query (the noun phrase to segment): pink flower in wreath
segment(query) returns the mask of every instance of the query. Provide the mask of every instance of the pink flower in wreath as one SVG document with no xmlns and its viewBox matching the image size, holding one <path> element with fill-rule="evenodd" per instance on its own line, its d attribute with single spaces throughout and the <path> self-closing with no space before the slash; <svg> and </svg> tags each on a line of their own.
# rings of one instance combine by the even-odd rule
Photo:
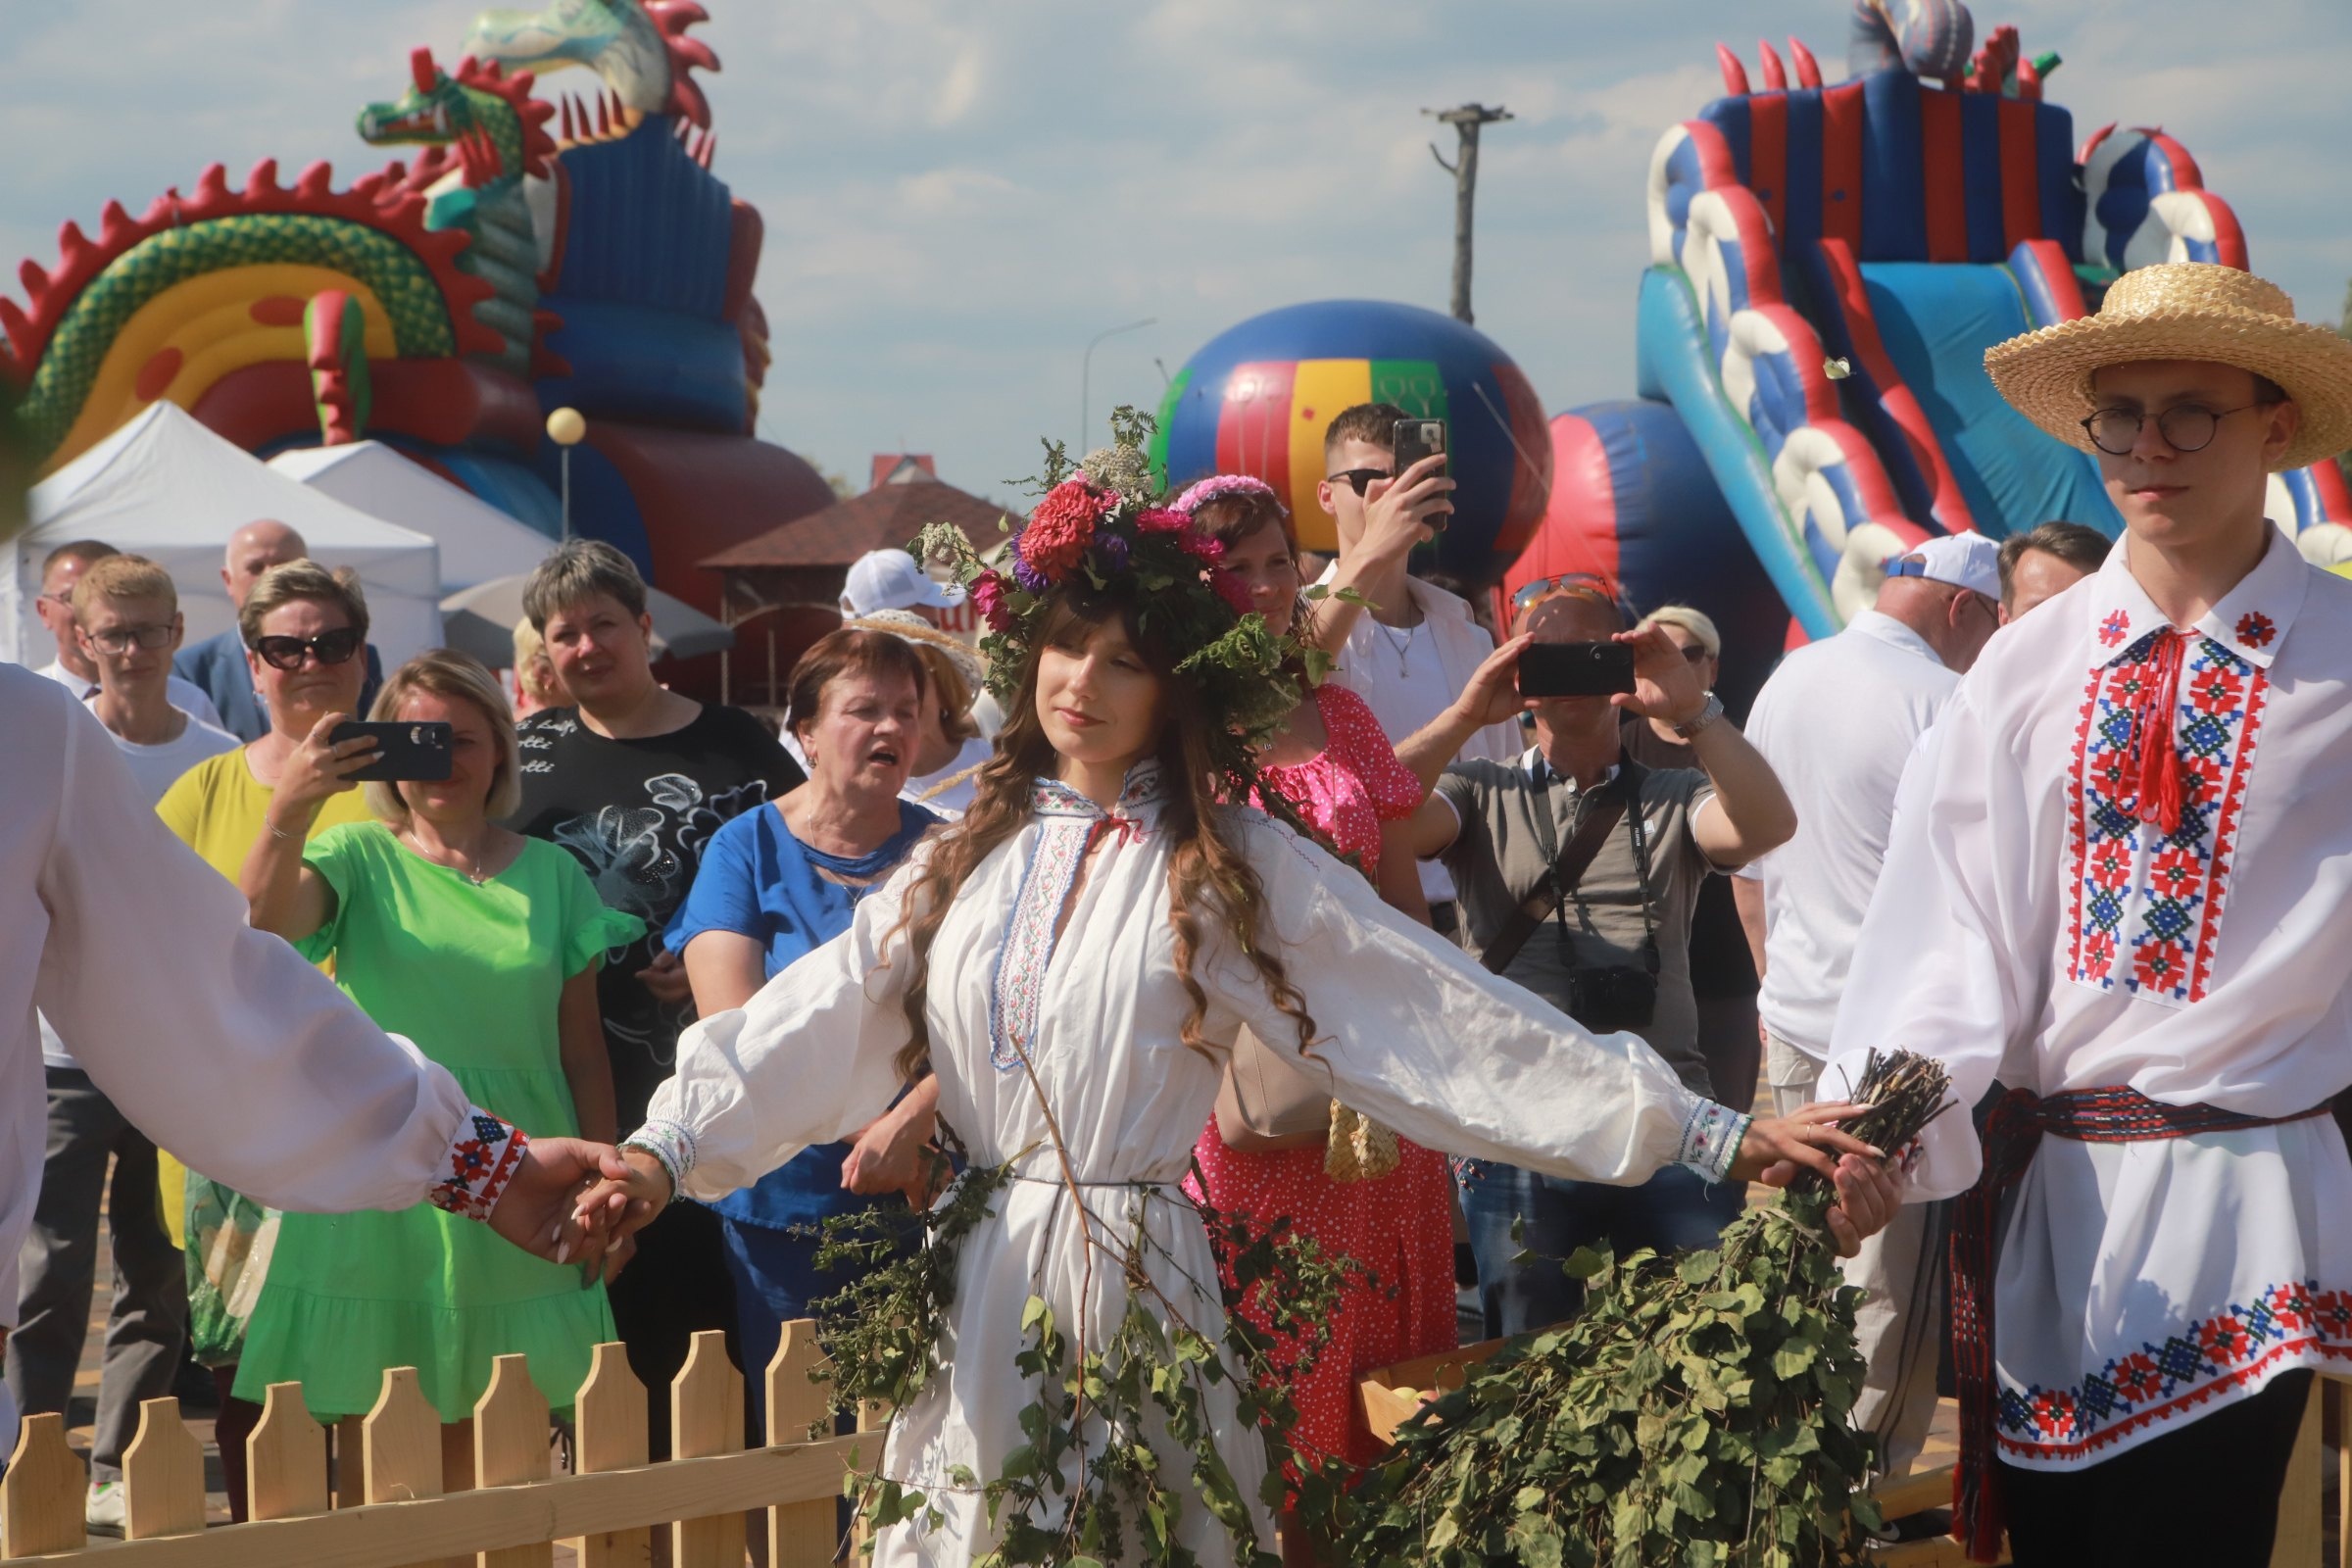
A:
<svg viewBox="0 0 2352 1568">
<path fill-rule="evenodd" d="M 1251 613 L 1255 609 L 1250 589 L 1237 573 L 1217 566 L 1209 572 L 1209 580 L 1213 589 L 1237 616 Z"/>
<path fill-rule="evenodd" d="M 1141 511 L 1135 517 L 1135 524 L 1139 531 L 1146 533 L 1163 532 L 1170 533 L 1180 532 L 1190 527 L 1192 520 L 1189 514 L 1169 508 L 1152 508 Z"/>
<path fill-rule="evenodd" d="M 1070 480 L 1054 487 L 1036 507 L 1026 527 L 1021 532 L 1015 545 L 1023 562 L 1051 582 L 1056 582 L 1077 564 L 1094 536 L 1098 521 L 1116 500 L 1100 493 L 1081 480 Z"/>
<path fill-rule="evenodd" d="M 1004 634 L 1012 628 L 1014 618 L 1006 601 L 1006 591 L 1004 577 L 991 569 L 980 574 L 969 586 L 969 600 L 993 631 Z"/>
<path fill-rule="evenodd" d="M 1177 534 L 1177 541 L 1182 548 L 1205 565 L 1214 565 L 1223 559 L 1226 547 L 1223 542 L 1204 533 L 1189 528 Z"/>
</svg>

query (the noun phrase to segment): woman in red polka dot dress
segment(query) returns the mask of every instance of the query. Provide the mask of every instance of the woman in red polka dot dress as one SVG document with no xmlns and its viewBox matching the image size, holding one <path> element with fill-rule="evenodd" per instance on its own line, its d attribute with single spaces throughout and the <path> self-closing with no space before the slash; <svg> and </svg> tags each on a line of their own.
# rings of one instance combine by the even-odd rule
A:
<svg viewBox="0 0 2352 1568">
<path fill-rule="evenodd" d="M 1327 1173 L 1325 1146 L 1249 1153 L 1227 1147 L 1213 1117 L 1195 1149 L 1206 1191 L 1187 1185 L 1217 1210 L 1262 1222 L 1287 1216 L 1328 1252 L 1359 1261 L 1372 1276 L 1348 1287 L 1313 1369 L 1291 1390 L 1298 1415 L 1293 1441 L 1303 1450 L 1366 1464 L 1381 1456 L 1355 1408 L 1354 1382 L 1367 1369 L 1453 1348 L 1456 1343 L 1450 1191 L 1445 1156 L 1398 1138 L 1395 1170 L 1369 1179 L 1337 1182 Z M 1417 780 L 1396 759 L 1390 740 L 1359 696 L 1327 683 L 1294 713 L 1288 729 L 1262 760 L 1260 776 L 1335 846 L 1372 875 L 1388 903 L 1426 921 L 1427 912 L 1410 848 L 1383 827 L 1408 817 L 1424 798 Z M 1277 636 L 1288 633 L 1298 609 L 1300 580 L 1290 518 L 1270 487 L 1251 477 L 1226 475 L 1192 486 L 1176 504 L 1226 550 L 1220 564 L 1250 586 L 1254 606 Z M 1301 1533 L 1285 1529 L 1286 1544 Z"/>
</svg>

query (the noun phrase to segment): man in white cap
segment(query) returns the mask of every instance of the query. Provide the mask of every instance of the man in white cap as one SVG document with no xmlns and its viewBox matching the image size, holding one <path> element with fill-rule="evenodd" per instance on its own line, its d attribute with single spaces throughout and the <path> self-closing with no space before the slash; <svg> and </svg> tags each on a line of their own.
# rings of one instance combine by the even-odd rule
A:
<svg viewBox="0 0 2352 1568">
<path fill-rule="evenodd" d="M 1935 537 L 1888 563 L 1875 608 L 1858 612 L 1839 634 L 1792 652 L 1768 679 L 1751 710 L 1746 738 L 1770 762 L 1797 809 L 1796 837 L 1735 873 L 1734 888 L 1762 982 L 1758 1003 L 1769 1085 L 1781 1114 L 1813 1102 L 1853 954 L 1884 860 L 1905 762 L 1999 625 L 1998 546 L 1981 534 Z M 1914 1205 L 1846 1263 L 1847 1279 L 1867 1292 L 1858 1313 L 1858 1335 L 1869 1372 L 1853 1420 L 1878 1439 L 1880 1475 L 1906 1473 L 1924 1445 L 1936 1402 L 1936 1272 L 1919 1264 L 1937 1243 L 1934 1213 Z"/>
<path fill-rule="evenodd" d="M 852 564 L 848 571 L 839 605 L 846 620 L 888 610 L 911 611 L 936 626 L 939 611 L 954 608 L 964 602 L 965 590 L 958 584 L 932 579 L 912 554 L 899 548 L 870 551 Z"/>
<path fill-rule="evenodd" d="M 1848 1082 L 1865 1047 L 1901 1045 L 1944 1060 L 1963 1107 L 2004 1083 L 1981 1143 L 1960 1111 L 1931 1125 L 1912 1173 L 1912 1199 L 1960 1198 L 1952 1252 L 1954 1346 L 1964 1428 L 1956 1531 L 1980 1560 L 1997 1549 L 2004 1517 L 2017 1563 L 2268 1565 L 2282 1483 L 2316 1368 L 2352 1358 L 2352 1162 L 2327 1106 L 2351 1082 L 2352 815 L 2352 584 L 2312 567 L 2264 514 L 2268 475 L 2352 447 L 2352 342 L 2296 318 L 2285 294 L 2250 274 L 2212 264 L 2166 264 L 2125 273 L 2091 316 L 1999 344 L 1985 360 L 2002 395 L 2049 434 L 2092 453 L 2128 531 L 2099 570 L 2007 629 L 1946 706 L 1929 749 L 1933 788 L 1901 820 L 1884 874 L 1913 892 L 1902 918 L 1866 931 L 1835 1034 L 1825 1091 Z M 1992 1205 L 2016 1186 L 1996 1265 Z"/>
</svg>

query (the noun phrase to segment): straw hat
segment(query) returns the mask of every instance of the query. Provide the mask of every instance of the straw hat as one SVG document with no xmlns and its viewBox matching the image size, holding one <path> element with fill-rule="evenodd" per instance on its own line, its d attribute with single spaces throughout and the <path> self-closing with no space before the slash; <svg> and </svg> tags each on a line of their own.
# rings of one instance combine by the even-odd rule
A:
<svg viewBox="0 0 2352 1568">
<path fill-rule="evenodd" d="M 844 628 L 888 633 L 919 647 L 927 647 L 945 656 L 962 677 L 968 690 L 977 695 L 986 675 L 978 650 L 955 635 L 941 630 L 910 611 L 888 608 L 845 619 Z"/>
<path fill-rule="evenodd" d="M 2204 262 L 2146 266 L 2125 273 L 2110 287 L 2097 314 L 2015 337 L 1986 351 L 1985 366 L 2001 395 L 2044 431 L 2084 452 L 2096 452 L 2080 422 L 2095 410 L 2089 389 L 2092 372 L 2107 366 L 2150 360 L 2202 361 L 2235 366 L 2278 383 L 2299 406 L 2302 423 L 2276 467 L 2295 468 L 2352 447 L 2352 342 L 2327 326 L 2295 320 L 2291 299 L 2277 286 L 2241 270 Z"/>
</svg>

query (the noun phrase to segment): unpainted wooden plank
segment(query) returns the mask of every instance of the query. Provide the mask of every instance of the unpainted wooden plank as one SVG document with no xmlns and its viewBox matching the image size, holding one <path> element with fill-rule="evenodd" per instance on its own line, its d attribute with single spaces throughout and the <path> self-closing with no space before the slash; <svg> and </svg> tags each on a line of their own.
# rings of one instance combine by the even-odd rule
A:
<svg viewBox="0 0 2352 1568">
<path fill-rule="evenodd" d="M 255 1520 L 285 1519 L 328 1511 L 325 1430 L 309 1415 L 299 1382 L 289 1381 L 269 1385 L 261 1418 L 247 1440 L 248 1518 Z"/>
<path fill-rule="evenodd" d="M 439 1497 L 445 1494 L 442 1425 L 437 1411 L 423 1396 L 416 1368 L 386 1368 L 377 1401 L 362 1422 L 366 1501 L 370 1504 Z M 413 1558 L 417 1568 L 470 1568 L 463 1559 L 447 1559 L 435 1553 Z"/>
<path fill-rule="evenodd" d="M 206 1526 L 205 1475 L 203 1446 L 181 1421 L 176 1397 L 167 1396 L 141 1401 L 138 1432 L 122 1454 L 126 1540 L 147 1540 L 201 1532 Z"/>
<path fill-rule="evenodd" d="M 887 1434 L 891 1409 L 885 1401 L 868 1399 L 859 1402 L 855 1423 L 856 1431 L 864 1440 L 857 1449 L 861 1466 L 871 1469 L 880 1464 L 881 1434 Z M 869 1524 L 860 1518 L 853 1522 L 850 1560 L 857 1563 L 868 1560 L 872 1549 L 873 1532 Z"/>
<path fill-rule="evenodd" d="M 2322 1382 L 2335 1403 L 2338 1471 L 2337 1478 L 2337 1568 L 2352 1568 L 2352 1385 L 2328 1377 Z"/>
<path fill-rule="evenodd" d="M 575 1397 L 575 1470 L 581 1477 L 645 1466 L 649 1453 L 649 1420 L 646 1390 L 628 1365 L 624 1345 L 607 1342 L 594 1348 L 590 1372 Z M 652 1560 L 652 1531 L 642 1526 L 569 1540 L 580 1568 L 648 1568 Z"/>
<path fill-rule="evenodd" d="M 2321 1401 L 2325 1381 L 2313 1378 L 2280 1494 L 2271 1568 L 2309 1568 L 2323 1559 L 2324 1544 Z"/>
<path fill-rule="evenodd" d="M 826 1421 L 829 1400 L 824 1390 L 809 1376 L 822 1362 L 814 1322 L 805 1318 L 784 1322 L 777 1352 L 765 1370 L 765 1441 L 772 1446 L 808 1441 L 812 1425 Z M 767 1560 L 771 1568 L 830 1568 L 839 1545 L 836 1499 L 828 1498 L 777 1505 L 766 1510 Z"/>
<path fill-rule="evenodd" d="M 726 1354 L 723 1332 L 709 1329 L 692 1335 L 688 1357 L 670 1387 L 672 1449 L 675 1458 L 702 1458 L 742 1451 L 744 1423 L 742 1376 Z M 745 1549 L 744 1520 L 739 1512 L 725 1515 L 680 1518 L 670 1525 L 671 1568 L 741 1568 Z"/>
<path fill-rule="evenodd" d="M 0 1557 L 18 1558 L 46 1553 L 78 1551 L 85 1545 L 86 1468 L 67 1444 L 63 1418 L 55 1412 L 23 1417 L 18 1442 L 0 1481 Z"/>
<path fill-rule="evenodd" d="M 422 1557 L 445 1557 L 551 1540 L 615 1533 L 681 1516 L 702 1517 L 835 1494 L 852 1439 L 837 1440 L 644 1466 L 606 1474 L 560 1477 L 545 1483 L 396 1503 L 369 1504 L 311 1517 L 217 1528 L 196 1536 L 122 1544 L 107 1549 L 107 1568 L 307 1568 L 329 1562 L 340 1568 L 403 1568 Z M 63 1553 L 28 1559 L 55 1568 L 90 1568 L 78 1544 Z M 73 1519 L 78 1533 L 80 1496 L 74 1492 Z"/>
<path fill-rule="evenodd" d="M 492 1380 L 474 1408 L 474 1487 L 485 1490 L 547 1481 L 552 1470 L 549 1441 L 549 1405 L 528 1375 L 526 1356 L 507 1353 L 494 1358 Z M 479 1553 L 478 1568 L 553 1568 L 553 1544 L 538 1544 Z"/>
</svg>

